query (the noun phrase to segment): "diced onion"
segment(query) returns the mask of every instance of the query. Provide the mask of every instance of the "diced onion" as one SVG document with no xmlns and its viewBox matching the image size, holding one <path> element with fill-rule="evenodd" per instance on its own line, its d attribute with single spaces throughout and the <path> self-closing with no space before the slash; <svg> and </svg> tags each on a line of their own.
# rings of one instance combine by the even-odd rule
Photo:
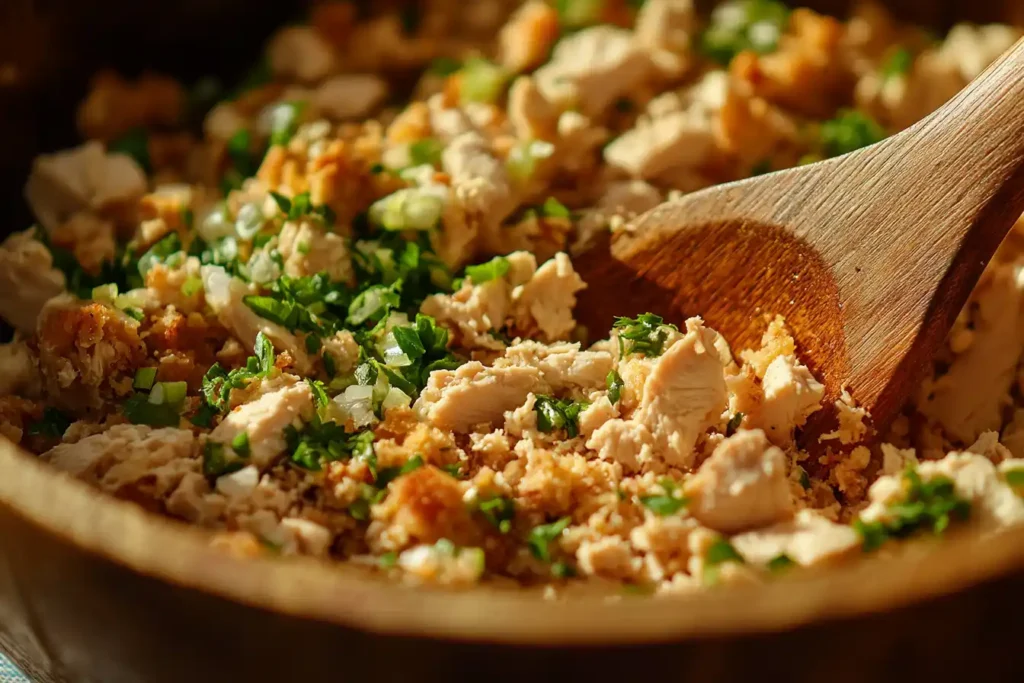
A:
<svg viewBox="0 0 1024 683">
<path fill-rule="evenodd" d="M 232 277 L 228 275 L 224 268 L 219 266 L 205 265 L 200 270 L 207 302 L 215 311 L 219 310 L 231 303 L 231 285 Z"/>
<path fill-rule="evenodd" d="M 111 304 L 113 304 L 118 294 L 118 288 L 115 282 L 109 284 L 101 285 L 93 288 L 91 294 L 91 298 L 96 301 Z"/>
<path fill-rule="evenodd" d="M 227 209 L 223 203 L 219 203 L 210 208 L 197 222 L 196 229 L 200 236 L 207 242 L 213 242 L 230 235 L 234 234 L 234 226 L 229 217 Z"/>
<path fill-rule="evenodd" d="M 391 367 L 405 367 L 411 365 L 412 361 L 401 348 L 392 332 L 388 332 L 379 346 L 379 349 L 384 359 L 385 364 Z"/>
<path fill-rule="evenodd" d="M 355 384 L 346 388 L 344 392 L 332 399 L 342 410 L 345 415 L 351 418 L 355 427 L 359 428 L 373 424 L 376 420 L 373 410 L 373 399 L 374 387 Z"/>
<path fill-rule="evenodd" d="M 429 192 L 422 188 L 404 188 L 375 202 L 370 208 L 369 215 L 371 221 L 387 230 L 399 231 L 410 230 L 430 230 L 438 225 L 444 209 L 444 199 L 435 192 Z"/>
<path fill-rule="evenodd" d="M 259 284 L 263 284 L 275 281 L 280 277 L 281 273 L 279 266 L 266 251 L 260 251 L 255 253 L 248 263 L 249 277 L 252 282 Z"/>
<path fill-rule="evenodd" d="M 257 203 L 246 203 L 240 208 L 234 224 L 235 230 L 239 237 L 248 241 L 257 234 L 263 226 L 265 218 L 261 209 Z"/>
<path fill-rule="evenodd" d="M 408 407 L 411 403 L 412 398 L 396 387 L 391 387 L 388 392 L 382 403 L 382 408 L 385 410 L 397 407 Z"/>
</svg>

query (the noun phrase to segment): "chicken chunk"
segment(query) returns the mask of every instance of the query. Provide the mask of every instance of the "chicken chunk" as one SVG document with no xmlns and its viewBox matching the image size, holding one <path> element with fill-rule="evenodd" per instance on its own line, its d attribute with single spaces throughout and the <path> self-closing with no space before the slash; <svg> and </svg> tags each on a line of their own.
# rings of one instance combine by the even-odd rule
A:
<svg viewBox="0 0 1024 683">
<path fill-rule="evenodd" d="M 604 388 L 607 376 L 614 366 L 614 361 L 610 352 L 602 350 L 582 351 L 579 343 L 561 343 L 546 345 L 533 341 L 522 341 L 507 348 L 504 356 L 495 362 L 495 367 L 516 366 L 538 368 L 545 383 L 556 390 L 574 387 L 585 389 L 597 389 Z"/>
<path fill-rule="evenodd" d="M 100 211 L 113 205 L 127 203 L 140 197 L 145 193 L 147 185 L 145 174 L 132 158 L 123 154 L 105 152 L 101 144 L 93 141 L 73 149 L 37 157 L 25 188 L 25 196 L 39 222 L 48 232 L 52 232 L 72 215 L 83 210 Z"/>
<path fill-rule="evenodd" d="M 134 373 L 146 359 L 146 346 L 139 335 L 139 324 L 117 309 L 98 303 L 81 302 L 70 297 L 61 297 L 51 300 L 40 315 L 38 328 L 39 362 L 46 393 L 57 406 L 75 412 L 85 412 L 102 407 L 105 402 L 130 394 Z"/>
<path fill-rule="evenodd" d="M 824 388 L 813 376 L 808 368 L 796 360 L 795 355 L 777 356 L 769 365 L 765 373 L 762 383 L 764 398 L 761 414 L 763 427 L 773 442 L 784 447 L 792 443 L 794 430 L 804 424 L 809 416 L 821 407 L 821 401 L 824 395 Z"/>
<path fill-rule="evenodd" d="M 277 32 L 267 48 L 268 61 L 271 69 L 278 76 L 306 83 L 312 83 L 325 79 L 336 67 L 336 57 L 333 47 L 320 33 L 310 26 L 292 26 Z"/>
<path fill-rule="evenodd" d="M 601 25 L 588 28 L 564 38 L 556 45 L 550 62 L 535 72 L 536 82 L 545 96 L 565 109 L 577 104 L 583 113 L 589 116 L 599 116 L 617 99 L 631 91 L 647 79 L 652 67 L 649 57 L 636 43 L 630 31 L 610 25 Z"/>
<path fill-rule="evenodd" d="M 227 274 L 222 267 L 203 265 L 201 272 L 207 302 L 216 314 L 219 321 L 250 349 L 254 346 L 257 336 L 261 331 L 270 341 L 278 352 L 285 351 L 290 355 L 296 372 L 302 376 L 312 372 L 313 361 L 306 352 L 305 347 L 296 336 L 280 325 L 260 317 L 244 303 L 244 297 L 252 293 L 244 282 Z"/>
<path fill-rule="evenodd" d="M 140 502 L 161 500 L 175 489 L 187 472 L 196 471 L 200 465 L 197 440 L 191 431 L 173 428 L 156 429 L 138 425 L 115 425 L 104 432 L 86 437 L 75 443 L 58 445 L 40 457 L 45 461 L 71 475 L 97 485 L 105 491 Z"/>
<path fill-rule="evenodd" d="M 798 565 L 807 567 L 826 564 L 842 560 L 858 553 L 861 546 L 861 538 L 852 527 L 832 522 L 813 510 L 808 509 L 799 511 L 792 520 L 784 521 L 765 528 L 739 534 L 731 538 L 730 542 L 748 564 L 764 565 L 784 554 Z"/>
<path fill-rule="evenodd" d="M 290 276 L 297 277 L 313 275 L 325 271 L 331 280 L 344 282 L 350 285 L 355 285 L 355 277 L 352 260 L 346 240 L 340 235 L 325 230 L 311 221 L 305 220 L 298 222 L 289 221 L 283 227 L 279 236 L 278 251 L 284 261 L 284 273 Z"/>
<path fill-rule="evenodd" d="M 29 334 L 35 331 L 39 315 L 47 301 L 64 291 L 66 277 L 54 267 L 51 253 L 42 243 L 33 237 L 33 230 L 11 234 L 0 246 L 0 290 L 5 293 L 0 299 L 0 316 L 21 332 Z"/>
<path fill-rule="evenodd" d="M 786 469 L 786 460 L 783 452 L 770 444 L 761 429 L 738 432 L 717 446 L 711 456 L 685 485 L 685 492 L 691 499 L 688 510 L 701 523 L 715 530 L 729 534 L 765 526 L 789 519 L 794 512 Z"/>
<path fill-rule="evenodd" d="M 608 164 L 638 178 L 651 179 L 671 169 L 696 168 L 706 161 L 714 148 L 714 138 L 712 126 L 702 114 L 682 110 L 650 121 L 642 121 L 634 128 L 621 135 L 604 149 L 604 158 Z"/>
<path fill-rule="evenodd" d="M 543 384 L 540 371 L 536 368 L 514 366 L 489 369 L 478 362 L 469 362 L 455 370 L 438 370 L 431 373 L 428 383 L 414 406 L 418 413 L 436 427 L 457 432 L 467 432 L 474 426 L 484 424 L 495 424 L 501 420 L 505 412 L 522 405 L 530 393 L 539 391 Z"/>
<path fill-rule="evenodd" d="M 718 334 L 704 326 L 699 317 L 687 320 L 685 336 L 670 347 L 658 359 L 644 387 L 642 400 L 635 418 L 648 427 L 655 436 L 666 463 L 678 467 L 689 467 L 692 463 L 694 446 L 699 435 L 719 419 L 727 404 L 727 394 L 724 376 L 723 354 L 716 345 L 720 339 Z"/>
<path fill-rule="evenodd" d="M 38 394 L 40 390 L 40 377 L 36 358 L 26 343 L 22 341 L 16 341 L 0 345 L 0 397 L 10 395 L 33 396 Z"/>
<path fill-rule="evenodd" d="M 572 311 L 576 303 L 576 294 L 587 286 L 575 271 L 568 256 L 564 253 L 559 253 L 543 264 L 523 287 L 513 292 L 513 316 L 520 331 L 539 331 L 541 338 L 547 341 L 565 339 L 576 326 Z"/>
<path fill-rule="evenodd" d="M 647 0 L 641 7 L 636 20 L 635 34 L 636 40 L 648 53 L 659 73 L 665 78 L 679 78 L 693 63 L 692 49 L 699 32 L 697 13 L 692 0 Z"/>
<path fill-rule="evenodd" d="M 299 382 L 266 394 L 233 410 L 210 434 L 210 440 L 229 446 L 239 434 L 247 433 L 250 446 L 249 462 L 261 471 L 270 467 L 280 455 L 286 451 L 287 445 L 284 432 L 287 426 L 309 420 L 313 411 L 313 398 L 308 384 Z"/>
<path fill-rule="evenodd" d="M 386 98 L 388 91 L 387 82 L 373 74 L 342 74 L 325 80 L 312 94 L 310 101 L 313 107 L 324 116 L 332 120 L 348 120 L 369 116 L 382 102 Z"/>
</svg>

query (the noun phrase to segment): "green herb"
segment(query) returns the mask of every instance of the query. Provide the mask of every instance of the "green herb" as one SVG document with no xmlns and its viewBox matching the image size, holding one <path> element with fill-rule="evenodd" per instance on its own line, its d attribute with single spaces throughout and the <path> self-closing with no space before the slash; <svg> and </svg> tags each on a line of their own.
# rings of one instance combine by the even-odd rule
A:
<svg viewBox="0 0 1024 683">
<path fill-rule="evenodd" d="M 271 190 L 270 194 L 278 207 L 288 220 L 295 221 L 307 216 L 318 218 L 327 225 L 333 224 L 335 217 L 333 211 L 326 205 L 313 205 L 310 192 L 303 192 L 292 198 Z"/>
<path fill-rule="evenodd" d="M 203 411 L 203 416 L 226 412 L 232 389 L 245 387 L 251 380 L 268 376 L 274 368 L 274 351 L 271 341 L 261 332 L 257 335 L 254 351 L 256 355 L 248 358 L 244 367 L 233 370 L 229 373 L 216 363 L 209 368 L 202 381 L 201 393 L 209 410 Z"/>
<path fill-rule="evenodd" d="M 462 66 L 462 62 L 458 60 L 448 57 L 440 57 L 432 61 L 428 69 L 429 73 L 442 77 L 446 77 L 460 70 Z"/>
<path fill-rule="evenodd" d="M 138 393 L 128 398 L 123 405 L 123 415 L 130 423 L 158 427 L 175 427 L 179 425 L 181 419 L 178 405 L 168 402 L 156 403 L 150 402 L 150 395 Z"/>
<path fill-rule="evenodd" d="M 624 387 L 624 382 L 622 378 L 616 370 L 612 369 L 606 377 L 606 383 L 609 401 L 613 404 L 617 403 L 621 397 L 621 392 Z"/>
<path fill-rule="evenodd" d="M 413 166 L 417 166 L 426 164 L 436 166 L 440 163 L 443 146 L 438 139 L 430 137 L 418 140 L 410 144 L 409 149 L 410 160 Z"/>
<path fill-rule="evenodd" d="M 589 404 L 583 401 L 574 401 L 567 399 L 559 399 L 545 395 L 537 395 L 534 408 L 537 414 L 538 430 L 545 432 L 550 432 L 561 429 L 565 430 L 569 439 L 578 436 L 578 420 L 580 413 L 587 408 Z"/>
<path fill-rule="evenodd" d="M 297 131 L 306 102 L 300 101 L 290 101 L 277 104 L 271 111 L 271 133 L 269 141 L 271 145 L 287 145 Z"/>
<path fill-rule="evenodd" d="M 251 453 L 250 443 L 248 433 L 243 431 L 236 435 L 231 442 L 231 448 L 239 457 L 248 458 Z"/>
<path fill-rule="evenodd" d="M 689 503 L 689 498 L 674 495 L 677 489 L 676 483 L 667 477 L 660 480 L 659 483 L 666 493 L 659 495 L 647 495 L 639 497 L 639 502 L 658 516 L 668 516 L 676 513 L 682 509 Z"/>
<path fill-rule="evenodd" d="M 797 466 L 799 470 L 800 474 L 799 478 L 799 482 L 803 489 L 808 490 L 811 488 L 811 483 L 807 472 L 801 467 Z"/>
<path fill-rule="evenodd" d="M 773 573 L 779 573 L 787 570 L 794 566 L 795 562 L 790 557 L 784 553 L 783 553 L 769 560 L 766 566 L 769 571 Z"/>
<path fill-rule="evenodd" d="M 224 444 L 213 440 L 207 440 L 203 450 L 203 472 L 207 477 L 214 478 L 240 470 L 245 464 L 244 459 L 238 454 L 233 452 L 229 453 Z"/>
<path fill-rule="evenodd" d="M 1005 482 L 1011 487 L 1014 488 L 1024 487 L 1024 468 L 1018 468 L 1016 469 L 1012 469 L 1006 470 L 1003 474 Z"/>
<path fill-rule="evenodd" d="M 400 476 L 410 473 L 424 466 L 425 463 L 422 455 L 416 454 L 401 466 L 383 468 L 378 471 L 375 483 L 380 488 L 386 488 L 392 481 Z"/>
<path fill-rule="evenodd" d="M 138 322 L 142 322 L 145 318 L 143 311 L 137 308 L 130 307 L 122 309 L 125 314 Z"/>
<path fill-rule="evenodd" d="M 752 50 L 761 54 L 773 52 L 777 49 L 779 40 L 788 23 L 789 9 L 779 0 L 733 0 L 721 4 L 712 12 L 709 24 L 700 39 L 700 49 L 711 59 L 723 65 L 728 65 L 736 55 L 745 50 Z"/>
<path fill-rule="evenodd" d="M 708 549 L 705 555 L 704 562 L 704 570 L 703 579 L 706 584 L 711 585 L 717 583 L 719 570 L 720 566 L 728 562 L 744 563 L 743 558 L 729 542 L 723 538 L 718 538 Z"/>
<path fill-rule="evenodd" d="M 384 318 L 393 310 L 399 307 L 401 283 L 398 282 L 390 286 L 380 285 L 374 285 L 366 289 L 354 298 L 349 306 L 347 318 L 347 324 L 357 326 L 369 321 L 374 323 Z"/>
<path fill-rule="evenodd" d="M 43 411 L 41 419 L 30 424 L 27 430 L 27 434 L 31 436 L 41 436 L 55 438 L 61 438 L 70 426 L 72 422 L 71 418 L 55 408 L 50 407 L 46 407 Z"/>
<path fill-rule="evenodd" d="M 825 122 L 821 125 L 820 134 L 821 143 L 824 154 L 828 157 L 833 157 L 842 155 L 878 142 L 886 136 L 883 129 L 872 119 L 867 114 L 854 110 L 846 109 L 840 111 L 836 118 Z"/>
<path fill-rule="evenodd" d="M 569 209 L 554 197 L 548 197 L 541 206 L 541 213 L 544 217 L 569 219 L 571 216 Z"/>
<path fill-rule="evenodd" d="M 467 266 L 465 270 L 465 276 L 477 285 L 500 278 L 507 274 L 510 268 L 510 263 L 506 257 L 502 256 L 497 256 L 487 262 L 480 264 Z"/>
<path fill-rule="evenodd" d="M 669 330 L 677 328 L 671 325 L 666 325 L 661 317 L 651 313 L 645 313 L 635 318 L 617 317 L 612 328 L 617 331 L 621 357 L 631 353 L 638 353 L 650 357 L 656 357 L 662 354 Z"/>
<path fill-rule="evenodd" d="M 503 534 L 507 534 L 511 529 L 512 522 L 515 516 L 515 506 L 514 502 L 511 498 L 499 496 L 495 496 L 480 501 L 477 507 L 483 517 Z"/>
<path fill-rule="evenodd" d="M 448 474 L 454 478 L 458 479 L 462 478 L 462 463 L 453 463 L 451 464 L 442 465 L 440 469 Z"/>
<path fill-rule="evenodd" d="M 910 467 L 903 474 L 906 496 L 902 501 L 888 506 L 888 520 L 865 522 L 860 519 L 854 521 L 853 527 L 862 537 L 862 545 L 865 552 L 874 551 L 890 539 L 906 538 L 920 531 L 930 531 L 934 534 L 940 534 L 954 521 L 966 521 L 971 513 L 971 503 L 957 494 L 952 480 L 943 476 L 936 476 L 927 481 L 922 480 L 916 470 Z"/>
<path fill-rule="evenodd" d="M 393 550 L 383 554 L 378 559 L 378 564 L 383 568 L 392 568 L 396 566 L 398 561 L 398 555 Z"/>
<path fill-rule="evenodd" d="M 141 368 L 136 372 L 133 383 L 133 388 L 137 390 L 149 390 L 153 387 L 157 373 L 157 368 L 153 367 L 147 367 L 145 368 Z"/>
<path fill-rule="evenodd" d="M 566 562 L 562 561 L 558 561 L 551 565 L 551 573 L 553 577 L 560 579 L 565 579 L 575 577 L 577 572 L 574 567 Z"/>
<path fill-rule="evenodd" d="M 183 296 L 190 297 L 197 293 L 203 289 L 203 284 L 201 278 L 197 277 L 188 277 L 182 285 L 180 290 Z"/>
<path fill-rule="evenodd" d="M 909 72 L 913 64 L 914 57 L 911 51 L 905 47 L 900 46 L 890 54 L 881 69 L 881 74 L 884 80 L 905 75 Z"/>
<path fill-rule="evenodd" d="M 182 252 L 182 246 L 178 233 L 172 232 L 153 244 L 138 260 L 138 272 L 143 278 L 153 266 L 157 264 L 166 264 L 175 256 Z"/>
<path fill-rule="evenodd" d="M 546 562 L 551 560 L 549 545 L 552 541 L 556 540 L 571 523 L 571 518 L 567 516 L 551 523 L 537 526 L 532 529 L 528 535 L 527 542 L 531 552 L 537 559 Z"/>
<path fill-rule="evenodd" d="M 291 330 L 295 329 L 299 311 L 292 302 L 281 301 L 268 296 L 246 295 L 243 299 L 243 303 L 255 313 L 261 317 Z"/>
<path fill-rule="evenodd" d="M 151 158 L 150 160 L 148 133 L 145 128 L 139 127 L 131 130 L 119 138 L 110 142 L 108 146 L 108 152 L 125 154 L 134 159 L 146 174 L 152 173 Z"/>
<path fill-rule="evenodd" d="M 322 410 L 328 406 L 329 398 L 324 385 L 321 381 L 310 378 L 306 378 L 306 381 L 311 390 L 314 400 L 314 404 L 318 410 Z"/>
<path fill-rule="evenodd" d="M 374 433 L 368 430 L 349 434 L 344 426 L 332 421 L 323 422 L 318 415 L 314 415 L 312 420 L 300 430 L 290 425 L 285 429 L 284 434 L 292 462 L 305 470 L 320 471 L 325 463 L 356 457 L 368 460 L 375 472 L 375 456 L 373 448 Z"/>
<path fill-rule="evenodd" d="M 604 0 L 555 0 L 554 6 L 559 16 L 559 21 L 563 26 L 571 28 L 579 28 L 599 23 L 604 9 Z"/>
<path fill-rule="evenodd" d="M 744 413 L 740 412 L 736 412 L 729 420 L 726 426 L 726 437 L 731 436 L 736 433 L 737 430 L 741 425 L 744 418 Z"/>
<path fill-rule="evenodd" d="M 472 102 L 495 103 L 501 96 L 509 76 L 503 68 L 485 59 L 477 57 L 473 57 L 465 61 L 460 71 L 461 75 L 460 98 L 463 105 Z"/>
</svg>

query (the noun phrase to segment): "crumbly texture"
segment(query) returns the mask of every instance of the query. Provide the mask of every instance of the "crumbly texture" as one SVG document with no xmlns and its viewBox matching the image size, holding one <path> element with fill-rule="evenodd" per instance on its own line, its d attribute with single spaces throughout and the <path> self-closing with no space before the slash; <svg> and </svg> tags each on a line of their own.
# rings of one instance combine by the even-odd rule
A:
<svg viewBox="0 0 1024 683">
<path fill-rule="evenodd" d="M 402 581 L 459 586 L 488 582 L 548 586 L 547 596 L 585 589 L 673 594 L 894 553 L 913 539 L 972 528 L 993 532 L 1024 521 L 1024 276 L 1024 222 L 1006 239 L 953 328 L 931 375 L 886 435 L 878 435 L 856 396 L 845 390 L 835 404 L 838 421 L 809 452 L 800 449 L 800 430 L 825 398 L 782 319 L 769 320 L 760 347 L 736 351 L 697 316 L 672 326 L 651 312 L 623 311 L 613 330 L 582 330 L 572 312 L 585 287 L 571 257 L 668 198 L 727 181 L 841 154 L 912 124 L 954 94 L 1019 37 L 1009 26 L 957 26 L 939 43 L 864 2 L 844 21 L 764 0 L 734 0 L 701 17 L 690 0 L 526 2 L 429 0 L 418 15 L 385 13 L 361 19 L 344 1 L 316 5 L 307 24 L 285 27 L 270 39 L 262 68 L 197 112 L 198 92 L 156 74 L 133 81 L 100 73 L 78 114 L 84 145 L 37 159 L 25 190 L 38 224 L 0 244 L 1 315 L 18 331 L 0 350 L 0 434 L 107 493 L 211 531 L 212 544 L 241 556 L 302 554 L 359 565 Z M 423 73 L 410 94 L 400 89 L 412 70 Z"/>
</svg>

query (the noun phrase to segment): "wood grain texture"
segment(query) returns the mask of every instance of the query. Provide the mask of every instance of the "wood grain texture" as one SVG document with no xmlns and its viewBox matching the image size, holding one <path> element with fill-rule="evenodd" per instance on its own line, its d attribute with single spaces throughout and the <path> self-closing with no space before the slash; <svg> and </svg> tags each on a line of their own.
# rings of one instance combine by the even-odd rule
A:
<svg viewBox="0 0 1024 683">
<path fill-rule="evenodd" d="M 828 161 L 712 188 L 659 206 L 638 219 L 632 229 L 613 236 L 610 250 L 595 249 L 575 261 L 588 287 L 576 313 L 591 330 L 608 330 L 612 315 L 634 315 L 648 309 L 676 322 L 690 315 L 701 315 L 737 348 L 756 347 L 768 315 L 785 315 L 805 360 L 827 385 L 826 404 L 846 386 L 883 426 L 915 386 L 1000 242 L 1024 209 L 1024 47 L 1023 40 L 951 102 L 920 123 L 873 146 Z"/>
</svg>

